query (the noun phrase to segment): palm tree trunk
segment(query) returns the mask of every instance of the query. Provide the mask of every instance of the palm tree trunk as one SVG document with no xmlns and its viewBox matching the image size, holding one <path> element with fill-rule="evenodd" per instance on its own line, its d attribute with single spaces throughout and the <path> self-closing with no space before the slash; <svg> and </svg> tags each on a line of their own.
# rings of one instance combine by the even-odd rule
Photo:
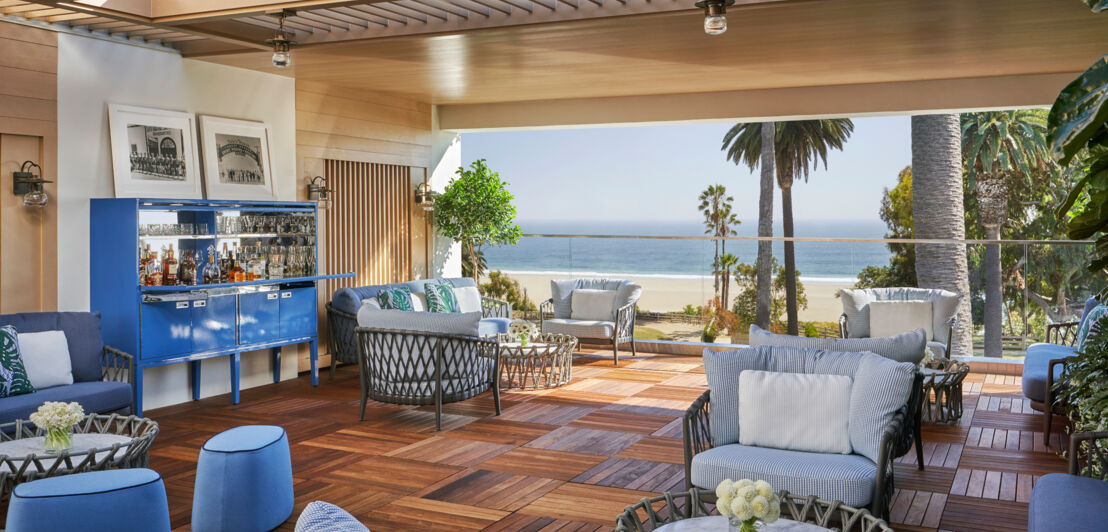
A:
<svg viewBox="0 0 1108 532">
<path fill-rule="evenodd" d="M 774 144 L 776 129 L 776 123 L 764 121 L 761 125 L 761 165 L 758 229 L 758 237 L 772 237 L 773 233 L 772 221 L 775 167 L 775 151 Z M 772 298 L 771 293 L 772 273 L 772 242 L 767 240 L 759 240 L 758 244 L 756 264 L 757 271 L 756 284 L 756 324 L 763 329 L 770 330 L 770 322 Z"/>
<path fill-rule="evenodd" d="M 713 265 L 713 281 L 714 297 L 718 299 L 720 295 L 720 259 L 719 261 L 720 253 L 720 240 L 714 240 L 715 250 L 715 255 Z"/>
<path fill-rule="evenodd" d="M 786 286 L 787 335 L 798 335 L 798 314 L 797 287 L 795 267 L 795 255 L 794 242 L 784 241 L 784 254 Z M 787 238 L 794 236 L 793 217 L 791 197 L 791 182 L 790 184 L 782 189 L 783 236 Z"/>
<path fill-rule="evenodd" d="M 965 240 L 960 123 L 958 114 L 913 116 L 911 128 L 913 183 L 913 238 Z M 958 312 L 958 325 L 952 340 L 952 355 L 972 355 L 969 279 L 965 244 L 915 244 L 915 262 L 919 287 L 944 289 L 963 295 Z"/>
<path fill-rule="evenodd" d="M 986 357 L 1001 357 L 1003 349 L 1002 330 L 1003 298 L 1001 254 L 1000 245 L 996 244 L 985 245 L 985 272 L 986 276 L 984 310 L 984 353 Z M 990 240 L 1000 240 L 1000 225 L 990 224 L 985 226 L 986 238 Z"/>
</svg>

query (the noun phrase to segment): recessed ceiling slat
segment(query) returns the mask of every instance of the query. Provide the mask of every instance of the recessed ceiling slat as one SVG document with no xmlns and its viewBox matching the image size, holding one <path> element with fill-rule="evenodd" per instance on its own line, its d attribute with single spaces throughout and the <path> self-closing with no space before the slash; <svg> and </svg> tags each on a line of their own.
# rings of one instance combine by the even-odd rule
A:
<svg viewBox="0 0 1108 532">
<path fill-rule="evenodd" d="M 347 14 L 354 18 L 358 18 L 373 24 L 377 24 L 382 26 L 386 26 L 388 22 L 388 19 L 346 6 L 342 7 L 337 7 L 332 10 Z"/>
<path fill-rule="evenodd" d="M 477 13 L 487 18 L 492 14 L 492 10 L 483 5 L 472 2 L 468 0 L 452 0 L 452 4 L 462 7 L 472 12 Z"/>
<path fill-rule="evenodd" d="M 316 31 L 315 27 L 292 20 L 286 19 L 285 24 L 286 28 L 309 33 L 313 33 Z M 278 29 L 277 21 L 273 17 L 261 16 L 257 16 L 255 17 L 250 17 L 251 19 L 259 22 L 268 23 L 272 29 Z"/>
<path fill-rule="evenodd" d="M 389 2 L 375 4 L 369 8 L 373 9 L 377 9 L 395 14 L 404 17 L 416 20 L 425 24 L 428 22 L 426 15 Z"/>
<path fill-rule="evenodd" d="M 298 13 L 295 15 L 286 19 L 285 22 L 286 26 L 290 25 L 290 21 L 299 24 L 312 28 L 315 30 L 330 31 L 331 29 L 331 25 L 313 20 L 310 18 L 304 16 L 304 13 Z"/>
<path fill-rule="evenodd" d="M 470 1 L 500 12 L 506 15 L 511 15 L 511 5 L 502 2 L 498 0 L 468 0 Z"/>
<path fill-rule="evenodd" d="M 314 11 L 302 11 L 297 13 L 298 17 L 306 18 L 306 19 L 324 24 L 328 26 L 328 31 L 341 30 L 346 31 L 350 31 L 350 23 L 327 15 L 318 11 L 312 10 Z"/>
<path fill-rule="evenodd" d="M 393 5 L 414 11 L 432 17 L 434 17 L 443 21 L 447 21 L 449 13 L 445 11 L 435 8 L 431 8 L 414 2 L 410 3 L 416 5 L 411 5 L 403 0 L 393 1 Z"/>
<path fill-rule="evenodd" d="M 558 0 L 558 1 L 575 9 L 579 9 L 578 1 L 576 0 Z"/>
<path fill-rule="evenodd" d="M 69 12 L 64 14 L 48 17 L 44 20 L 51 23 L 58 23 L 63 22 L 72 27 L 76 25 L 82 24 L 84 20 L 89 19 L 96 18 L 94 15 L 76 12 Z"/>
<path fill-rule="evenodd" d="M 592 3 L 598 6 L 603 6 L 603 0 L 588 0 Z"/>
<path fill-rule="evenodd" d="M 448 12 L 464 19 L 468 19 L 470 11 L 449 3 L 435 0 L 409 0 L 412 2 Z"/>
<path fill-rule="evenodd" d="M 528 0 L 503 0 L 504 2 L 527 12 L 528 13 L 533 13 L 534 7 L 534 3 Z"/>
<path fill-rule="evenodd" d="M 63 9 L 51 8 L 46 9 L 41 9 L 23 12 L 20 16 L 22 16 L 28 19 L 39 19 L 51 16 L 64 15 L 62 14 L 72 13 L 71 11 Z"/>
<path fill-rule="evenodd" d="M 556 11 L 557 0 L 533 0 L 535 3 L 552 11 Z"/>
<path fill-rule="evenodd" d="M 408 21 L 406 16 L 400 15 L 390 11 L 381 9 L 375 5 L 373 6 L 350 6 L 354 9 L 368 13 L 377 16 L 382 17 L 390 21 L 396 22 L 407 26 Z"/>
<path fill-rule="evenodd" d="M 370 22 L 362 18 L 353 16 L 331 9 L 317 9 L 312 11 L 314 13 L 355 26 L 365 29 L 369 28 Z"/>
</svg>

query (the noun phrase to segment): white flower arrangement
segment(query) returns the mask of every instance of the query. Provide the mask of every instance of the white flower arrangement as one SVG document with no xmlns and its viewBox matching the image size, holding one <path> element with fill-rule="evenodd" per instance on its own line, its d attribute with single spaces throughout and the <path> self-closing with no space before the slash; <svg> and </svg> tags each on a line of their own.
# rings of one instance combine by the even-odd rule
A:
<svg viewBox="0 0 1108 532">
<path fill-rule="evenodd" d="M 936 360 L 936 356 L 930 347 L 925 347 L 925 353 L 920 363 L 920 367 L 928 367 Z"/>
<path fill-rule="evenodd" d="M 36 412 L 29 415 L 30 421 L 40 428 L 45 429 L 69 428 L 82 420 L 85 416 L 83 408 L 79 403 L 75 402 L 66 403 L 64 402 L 48 401 L 39 407 Z"/>
<path fill-rule="evenodd" d="M 525 320 L 517 319 L 512 322 L 508 330 L 508 334 L 516 339 L 522 346 L 526 346 L 531 338 L 532 337 L 538 334 L 536 326 L 532 323 Z"/>
<path fill-rule="evenodd" d="M 780 516 L 781 501 L 769 483 L 763 480 L 754 481 L 749 479 L 743 479 L 736 481 L 726 479 L 717 486 L 716 491 L 717 500 L 716 505 L 720 514 L 733 521 L 738 521 L 737 525 L 741 525 L 740 530 L 753 530 L 754 522 L 774 523 Z"/>
</svg>

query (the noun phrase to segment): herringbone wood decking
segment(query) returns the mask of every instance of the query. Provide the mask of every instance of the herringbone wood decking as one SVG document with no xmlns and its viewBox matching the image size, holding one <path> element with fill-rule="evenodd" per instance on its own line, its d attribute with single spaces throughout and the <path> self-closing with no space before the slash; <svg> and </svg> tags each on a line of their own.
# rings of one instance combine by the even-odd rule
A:
<svg viewBox="0 0 1108 532">
<path fill-rule="evenodd" d="M 173 527 L 188 530 L 197 455 L 203 442 L 216 432 L 242 424 L 284 425 L 290 436 L 297 504 L 292 518 L 280 529 L 292 531 L 296 516 L 306 503 L 321 499 L 346 508 L 375 532 L 427 530 L 564 531 L 608 530 L 625 506 L 662 491 L 684 489 L 680 416 L 706 385 L 702 366 L 696 357 L 641 354 L 623 358 L 615 369 L 608 353 L 589 351 L 575 358 L 573 383 L 554 390 L 503 393 L 503 416 L 493 416 L 490 394 L 445 406 L 444 431 L 435 433 L 432 409 L 372 403 L 363 422 L 357 422 L 358 386 L 355 367 L 341 368 L 334 382 L 325 378 L 313 389 L 306 377 L 244 391 L 242 404 L 231 407 L 225 395 L 148 412 L 163 429 L 151 451 L 151 466 L 165 476 Z M 916 471 L 913 451 L 897 462 L 891 518 L 897 530 L 1025 531 L 1027 502 L 1035 481 L 1046 473 L 1064 471 L 1066 463 L 1042 443 L 1040 414 L 1030 410 L 1020 393 L 1019 377 L 974 373 L 967 376 L 966 413 L 958 425 L 924 425 L 925 471 Z"/>
</svg>

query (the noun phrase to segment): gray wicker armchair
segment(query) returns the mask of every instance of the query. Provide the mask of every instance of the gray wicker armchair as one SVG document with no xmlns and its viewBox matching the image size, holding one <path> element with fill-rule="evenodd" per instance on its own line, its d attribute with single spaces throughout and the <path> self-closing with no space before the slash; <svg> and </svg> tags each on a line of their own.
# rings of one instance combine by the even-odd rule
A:
<svg viewBox="0 0 1108 532">
<path fill-rule="evenodd" d="M 637 304 L 633 302 L 619 308 L 615 314 L 612 325 L 597 325 L 581 323 L 573 323 L 578 320 L 560 320 L 566 323 L 559 323 L 556 329 L 552 328 L 553 322 L 549 321 L 554 317 L 554 302 L 552 298 L 540 303 L 540 331 L 547 332 L 569 334 L 576 337 L 580 340 L 598 342 L 612 345 L 614 363 L 618 366 L 619 345 L 630 343 L 633 356 L 637 356 L 634 334 L 635 322 L 637 314 Z M 614 328 L 614 333 L 607 337 L 607 328 Z"/>
<path fill-rule="evenodd" d="M 501 414 L 499 387 L 499 345 L 495 340 L 481 337 L 400 330 L 357 327 L 358 357 L 361 388 L 361 400 L 359 420 L 364 420 L 366 406 L 369 399 L 386 403 L 412 405 L 435 405 L 436 430 L 441 430 L 442 404 L 471 399 L 491 388 L 496 416 Z"/>
</svg>

